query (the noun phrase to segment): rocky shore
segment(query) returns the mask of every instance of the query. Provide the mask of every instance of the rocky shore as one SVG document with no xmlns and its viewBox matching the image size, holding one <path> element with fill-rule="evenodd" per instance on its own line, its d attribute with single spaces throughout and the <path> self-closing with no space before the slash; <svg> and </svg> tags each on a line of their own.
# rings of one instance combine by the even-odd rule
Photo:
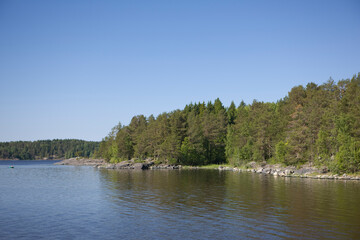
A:
<svg viewBox="0 0 360 240">
<path fill-rule="evenodd" d="M 63 160 L 54 164 L 58 165 L 62 165 L 85 166 L 92 166 L 97 168 L 112 169 L 137 169 L 141 170 L 152 169 L 179 169 L 183 166 L 179 165 L 161 164 L 156 164 L 155 160 L 149 159 L 144 160 L 146 161 L 139 162 L 134 160 L 134 159 L 117 163 L 107 163 L 105 160 L 101 159 L 92 159 L 76 158 L 73 158 L 69 159 Z"/>
<path fill-rule="evenodd" d="M 95 159 L 77 158 L 69 158 L 71 159 L 66 159 L 59 162 L 55 163 L 55 165 L 65 165 L 82 166 L 97 166 L 102 165 L 106 163 L 105 160 L 101 159 Z"/>
<path fill-rule="evenodd" d="M 292 167 L 294 166 L 283 167 L 279 164 L 271 165 L 266 164 L 260 165 L 254 162 L 251 162 L 243 167 L 243 168 L 219 166 L 218 169 L 219 171 L 225 170 L 241 172 L 248 172 L 260 174 L 267 174 L 272 175 L 276 177 L 298 177 L 302 178 L 323 179 L 348 180 L 360 180 L 360 176 L 352 176 L 345 174 L 340 175 L 329 172 L 327 168 L 317 168 L 310 165 L 305 165 L 300 168 Z"/>
<path fill-rule="evenodd" d="M 150 159 L 146 159 L 146 160 L 142 162 L 138 162 L 133 159 L 132 160 L 124 161 L 115 164 L 109 163 L 108 163 L 96 166 L 99 168 L 112 169 L 139 169 L 143 170 L 150 169 L 180 169 L 181 165 L 160 164 L 156 164 L 155 160 Z"/>
<path fill-rule="evenodd" d="M 350 175 L 344 174 L 340 175 L 329 172 L 327 168 L 319 168 L 309 165 L 305 165 L 300 168 L 298 168 L 291 166 L 284 167 L 279 164 L 269 165 L 271 164 L 260 164 L 255 162 L 251 162 L 242 167 L 232 167 L 219 165 L 216 169 L 220 171 L 224 171 L 247 172 L 261 174 L 268 174 L 277 177 L 297 177 L 304 178 L 323 179 L 346 180 L 360 180 L 360 175 Z M 117 163 L 108 163 L 102 159 L 70 158 L 54 164 L 61 165 L 88 166 L 105 169 L 136 169 L 140 170 L 155 169 L 182 169 L 182 165 L 158 164 L 154 159 L 147 159 L 141 162 L 134 159 Z M 201 169 L 207 167 L 198 167 L 186 166 L 187 169 Z"/>
</svg>

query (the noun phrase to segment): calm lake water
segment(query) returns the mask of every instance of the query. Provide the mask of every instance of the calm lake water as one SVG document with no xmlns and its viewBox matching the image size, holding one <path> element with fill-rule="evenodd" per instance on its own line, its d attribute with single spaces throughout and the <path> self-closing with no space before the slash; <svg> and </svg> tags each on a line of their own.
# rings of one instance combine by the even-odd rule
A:
<svg viewBox="0 0 360 240">
<path fill-rule="evenodd" d="M 0 161 L 0 239 L 246 239 L 360 239 L 360 181 L 343 181 L 289 178 L 274 178 L 273 176 L 212 170 L 149 170 L 145 171 L 113 170 L 101 170 L 90 167 L 55 166 L 52 161 Z M 14 165 L 13 169 L 8 167 Z"/>
</svg>

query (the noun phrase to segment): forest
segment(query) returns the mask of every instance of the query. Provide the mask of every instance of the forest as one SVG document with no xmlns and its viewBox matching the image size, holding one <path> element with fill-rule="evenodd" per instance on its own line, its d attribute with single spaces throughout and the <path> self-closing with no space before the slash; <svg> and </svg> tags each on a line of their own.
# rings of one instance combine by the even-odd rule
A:
<svg viewBox="0 0 360 240">
<path fill-rule="evenodd" d="M 226 163 L 236 166 L 242 166 L 251 161 L 300 166 L 306 163 L 327 167 L 334 172 L 355 172 L 360 170 L 360 73 L 350 78 L 336 82 L 330 78 L 326 83 L 319 85 L 310 82 L 305 86 L 297 86 L 292 88 L 288 95 L 276 102 L 262 102 L 255 100 L 250 104 L 240 103 L 237 107 L 233 102 L 225 108 L 219 98 L 214 101 L 187 104 L 183 109 L 161 114 L 156 117 L 152 115 L 148 117 L 142 115 L 134 116 L 129 125 L 125 126 L 120 123 L 101 141 L 99 149 L 95 155 L 111 162 L 117 162 L 134 158 L 140 159 L 153 158 L 159 161 L 175 164 L 195 165 L 221 164 Z"/>
<path fill-rule="evenodd" d="M 72 139 L 60 140 L 56 139 L 56 140 L 25 141 L 7 142 L 0 142 L 0 159 L 17 159 L 22 160 L 45 159 L 56 159 L 78 157 L 85 157 L 87 158 L 92 157 L 95 151 L 99 146 L 99 142 L 95 142 L 79 140 Z"/>
</svg>

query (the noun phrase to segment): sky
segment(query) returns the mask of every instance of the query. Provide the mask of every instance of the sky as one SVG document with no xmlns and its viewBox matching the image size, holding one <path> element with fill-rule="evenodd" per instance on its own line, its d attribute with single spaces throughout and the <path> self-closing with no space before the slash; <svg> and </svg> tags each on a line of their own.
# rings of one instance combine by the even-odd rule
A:
<svg viewBox="0 0 360 240">
<path fill-rule="evenodd" d="M 233 100 L 237 106 L 243 99 L 248 104 L 255 100 L 273 103 L 286 96 L 292 87 L 313 82 L 321 85 L 331 77 L 336 81 L 352 77 L 360 71 L 360 0 L 323 1 L 319 0 L 288 1 L 194 0 L 132 1 L 28 0 L 0 0 L 0 141 L 7 141 L 51 139 L 79 139 L 99 141 L 109 133 L 112 127 L 120 122 L 127 125 L 133 116 L 141 114 L 148 116 L 179 109 L 192 102 L 213 101 L 218 98 L 228 107 Z"/>
</svg>

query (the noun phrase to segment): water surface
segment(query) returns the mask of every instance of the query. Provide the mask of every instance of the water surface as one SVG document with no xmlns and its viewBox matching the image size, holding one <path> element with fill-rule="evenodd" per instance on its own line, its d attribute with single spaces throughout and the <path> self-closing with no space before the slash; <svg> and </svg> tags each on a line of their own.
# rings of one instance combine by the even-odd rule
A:
<svg viewBox="0 0 360 240">
<path fill-rule="evenodd" d="M 53 165 L 53 161 L 0 161 L 0 239 L 243 239 L 247 238 L 254 239 L 360 239 L 360 181 L 343 181 L 290 178 L 276 178 L 267 175 L 210 170 L 150 170 L 146 171 L 124 170 L 100 170 L 89 167 L 59 166 Z M 15 169 L 10 169 L 9 165 L 14 165 Z"/>
</svg>

